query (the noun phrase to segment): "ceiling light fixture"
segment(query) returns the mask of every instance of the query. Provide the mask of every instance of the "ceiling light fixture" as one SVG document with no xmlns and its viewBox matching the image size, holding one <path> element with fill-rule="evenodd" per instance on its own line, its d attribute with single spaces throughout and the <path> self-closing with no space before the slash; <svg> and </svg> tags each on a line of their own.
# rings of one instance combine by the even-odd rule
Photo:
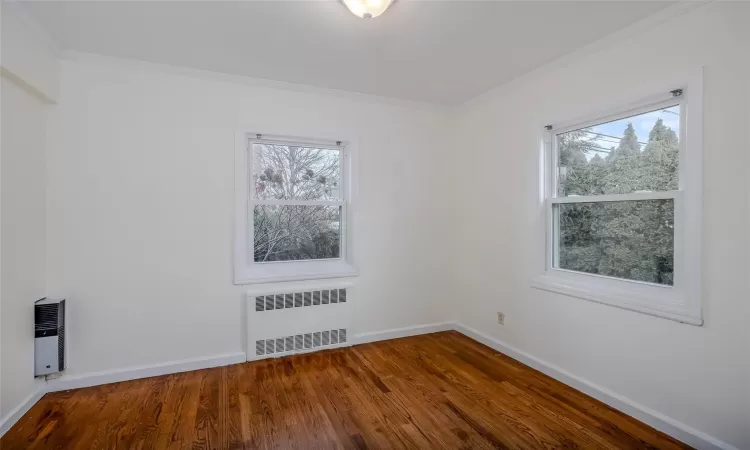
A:
<svg viewBox="0 0 750 450">
<path fill-rule="evenodd" d="M 361 18 L 368 19 L 377 17 L 384 13 L 386 10 L 395 0 L 342 0 L 343 2 L 353 14 Z"/>
</svg>

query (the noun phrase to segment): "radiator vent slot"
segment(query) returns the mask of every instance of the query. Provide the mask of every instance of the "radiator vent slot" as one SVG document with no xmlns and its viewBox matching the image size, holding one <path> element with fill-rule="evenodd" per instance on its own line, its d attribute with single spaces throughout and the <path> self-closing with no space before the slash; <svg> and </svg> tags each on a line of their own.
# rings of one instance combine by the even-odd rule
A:
<svg viewBox="0 0 750 450">
<path fill-rule="evenodd" d="M 53 304 L 47 304 L 37 305 L 35 308 L 35 331 L 52 330 L 56 330 L 58 327 L 58 317 L 59 304 L 55 303 Z"/>
<path fill-rule="evenodd" d="M 255 356 L 263 356 L 299 352 L 305 350 L 319 349 L 346 342 L 346 329 L 340 329 L 336 330 L 328 330 L 316 332 L 262 340 L 255 341 Z"/>
<path fill-rule="evenodd" d="M 255 296 L 255 311 L 259 312 L 266 311 L 333 304 L 342 303 L 346 303 L 347 294 L 346 289 L 326 289 L 322 290 L 276 294 L 260 296 Z"/>
<path fill-rule="evenodd" d="M 286 344 L 285 347 L 285 351 L 289 352 L 294 350 L 294 336 L 287 336 L 285 339 Z"/>
</svg>

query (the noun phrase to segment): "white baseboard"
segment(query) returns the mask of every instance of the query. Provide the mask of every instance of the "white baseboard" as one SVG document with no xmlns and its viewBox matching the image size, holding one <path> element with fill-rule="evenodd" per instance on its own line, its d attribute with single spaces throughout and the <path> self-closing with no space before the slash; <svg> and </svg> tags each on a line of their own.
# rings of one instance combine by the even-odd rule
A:
<svg viewBox="0 0 750 450">
<path fill-rule="evenodd" d="M 82 374 L 78 375 L 63 375 L 58 378 L 49 380 L 47 384 L 47 392 L 52 392 L 93 386 L 131 380 L 189 371 L 223 366 L 246 362 L 246 356 L 244 352 L 235 353 L 206 358 L 198 358 L 175 361 L 152 365 L 120 369 L 108 371 Z"/>
<path fill-rule="evenodd" d="M 444 331 L 454 330 L 456 325 L 454 321 L 437 323 L 415 326 L 356 334 L 352 342 L 353 345 L 400 338 Z"/>
<path fill-rule="evenodd" d="M 372 332 L 356 334 L 351 343 L 353 345 L 451 330 L 455 330 L 584 393 L 677 439 L 698 449 L 725 450 L 738 450 L 737 448 L 720 440 L 602 387 L 496 339 L 464 325 L 451 322 L 438 323 Z M 246 355 L 243 351 L 230 354 L 207 358 L 200 358 L 169 362 L 161 364 L 70 376 L 64 375 L 59 378 L 49 381 L 30 396 L 0 422 L 0 437 L 9 429 L 47 392 L 51 392 L 99 385 L 136 379 L 242 363 L 246 361 Z"/>
<path fill-rule="evenodd" d="M 579 377 L 565 370 L 531 355 L 503 342 L 462 324 L 456 324 L 454 329 L 459 332 L 549 376 L 606 404 L 658 430 L 700 450 L 739 450 L 733 446 L 709 435 L 627 398 L 589 381 Z"/>
<path fill-rule="evenodd" d="M 0 420 L 0 438 L 47 393 L 47 386 L 42 382 L 33 393 L 29 395 L 26 399 L 13 410 Z"/>
</svg>

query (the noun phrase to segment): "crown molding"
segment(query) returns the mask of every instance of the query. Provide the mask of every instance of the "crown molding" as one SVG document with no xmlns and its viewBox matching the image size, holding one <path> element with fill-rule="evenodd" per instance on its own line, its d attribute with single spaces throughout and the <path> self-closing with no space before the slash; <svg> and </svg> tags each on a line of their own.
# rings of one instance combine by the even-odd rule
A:
<svg viewBox="0 0 750 450">
<path fill-rule="evenodd" d="M 182 66 L 178 66 L 110 56 L 71 50 L 65 50 L 60 53 L 60 59 L 80 63 L 120 67 L 126 69 L 136 69 L 140 71 L 187 77 L 209 81 L 230 83 L 255 87 L 261 87 L 328 97 L 334 97 L 358 102 L 375 103 L 411 109 L 432 110 L 440 112 L 450 110 L 450 106 L 437 103 L 410 101 L 406 100 L 314 86 L 250 77 L 242 75 L 211 71 Z"/>
</svg>

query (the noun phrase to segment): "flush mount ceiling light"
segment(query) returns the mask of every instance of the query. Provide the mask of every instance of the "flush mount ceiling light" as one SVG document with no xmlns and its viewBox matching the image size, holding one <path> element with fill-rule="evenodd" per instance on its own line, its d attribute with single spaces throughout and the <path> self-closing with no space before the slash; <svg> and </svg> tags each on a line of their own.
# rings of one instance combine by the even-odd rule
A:
<svg viewBox="0 0 750 450">
<path fill-rule="evenodd" d="M 344 3 L 352 13 L 361 18 L 370 19 L 380 16 L 395 0 L 342 0 Z"/>
</svg>

